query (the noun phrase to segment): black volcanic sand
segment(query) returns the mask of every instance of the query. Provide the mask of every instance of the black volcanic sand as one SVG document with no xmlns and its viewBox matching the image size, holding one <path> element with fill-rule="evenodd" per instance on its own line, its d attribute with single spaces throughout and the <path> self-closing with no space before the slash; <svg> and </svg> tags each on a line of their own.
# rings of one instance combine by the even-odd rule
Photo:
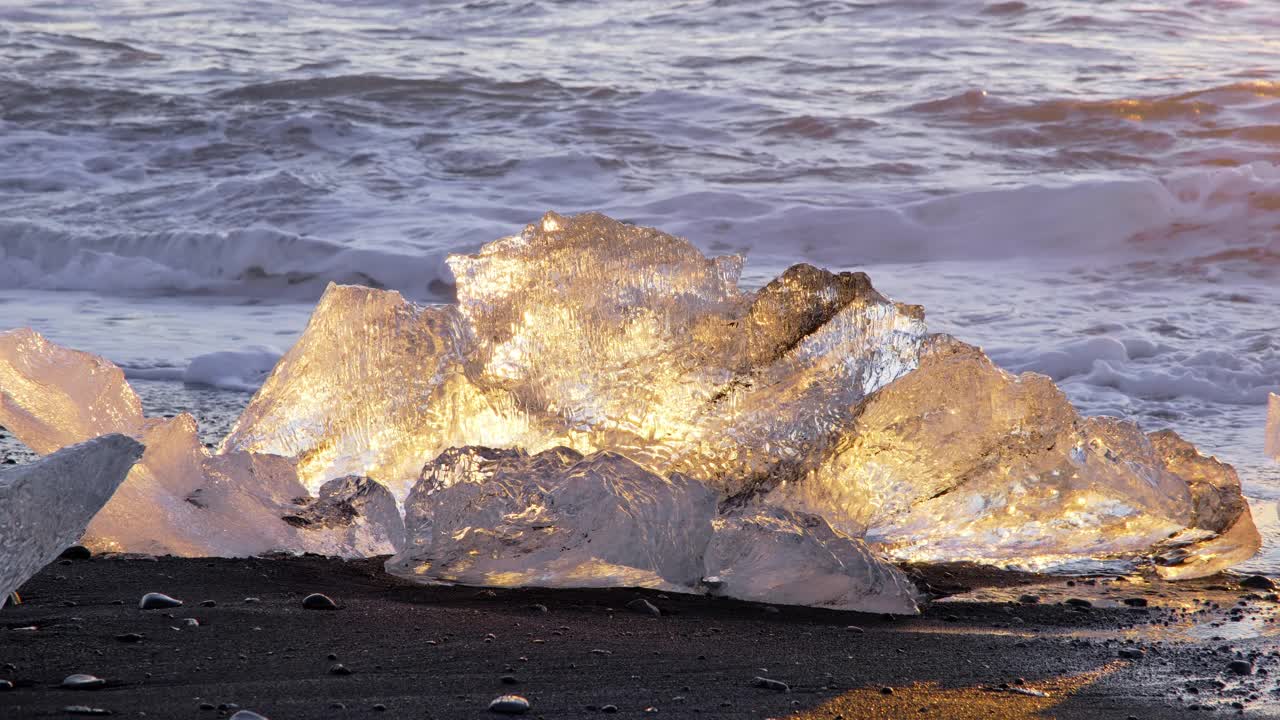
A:
<svg viewBox="0 0 1280 720">
<path fill-rule="evenodd" d="M 1280 717 L 1280 627 L 1276 597 L 1223 578 L 1173 586 L 1139 580 L 1064 580 L 933 568 L 921 579 L 940 591 L 956 592 L 981 583 L 987 588 L 935 602 L 919 617 L 895 618 L 630 590 L 493 590 L 415 586 L 382 573 L 380 560 L 349 562 L 313 557 L 247 559 L 105 558 L 56 561 L 21 589 L 25 603 L 0 610 L 0 676 L 16 686 L 0 693 L 0 718 L 69 717 L 68 706 L 99 708 L 120 717 L 213 718 L 230 716 L 237 705 L 276 720 L 296 718 L 484 718 L 494 697 L 515 692 L 532 702 L 531 718 L 596 718 L 611 704 L 620 716 L 727 718 L 1159 718 L 1222 715 L 1256 717 Z M 108 686 L 94 691 L 60 689 L 57 684 L 72 672 L 105 677 Z M 139 611 L 138 599 L 154 590 L 187 602 L 171 610 Z M 327 593 L 342 607 L 334 611 L 302 609 L 302 598 L 313 592 Z M 658 618 L 625 608 L 635 597 L 647 598 L 664 613 Z M 1251 660 L 1258 674 L 1240 677 L 1227 670 L 1231 660 Z M 788 683 L 787 692 L 751 686 L 756 675 Z M 330 673 L 337 662 L 354 672 L 346 676 Z M 1063 603 L 1074 598 L 1094 603 L 1089 609 Z M 1041 596 L 1034 605 L 1017 599 L 1028 592 Z M 1135 597 L 1149 601 L 1149 608 L 1128 607 Z M 116 638 L 132 632 L 144 636 L 134 643 Z"/>
</svg>

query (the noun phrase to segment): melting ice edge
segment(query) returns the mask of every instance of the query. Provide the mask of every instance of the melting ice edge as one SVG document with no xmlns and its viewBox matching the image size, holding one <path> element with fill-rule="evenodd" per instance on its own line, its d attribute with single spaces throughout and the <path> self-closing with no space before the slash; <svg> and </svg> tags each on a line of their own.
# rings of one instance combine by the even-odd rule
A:
<svg viewBox="0 0 1280 720">
<path fill-rule="evenodd" d="M 1235 472 L 1167 430 L 1144 435 L 1133 422 L 1080 416 L 1047 377 L 999 370 L 979 349 L 926 330 L 923 308 L 889 301 L 865 276 L 796 265 L 755 293 L 738 289 L 741 257 L 708 258 L 682 239 L 591 213 L 570 217 L 549 213 L 522 233 L 448 260 L 457 280 L 457 304 L 415 307 L 395 292 L 331 284 L 296 345 L 283 357 L 215 453 L 199 444 L 193 417 L 147 418 L 121 370 L 102 358 L 57 346 L 27 328 L 0 333 L 0 422 L 45 459 L 0 473 L 0 593 L 9 592 L 77 537 L 96 550 L 194 556 L 244 556 L 279 550 L 357 557 L 394 553 L 387 570 L 421 582 L 568 587 L 634 586 L 719 594 L 750 600 L 896 613 L 916 613 L 919 595 L 895 562 L 965 561 L 1042 571 L 1140 567 L 1172 579 L 1206 576 L 1253 556 L 1261 544 Z"/>
</svg>

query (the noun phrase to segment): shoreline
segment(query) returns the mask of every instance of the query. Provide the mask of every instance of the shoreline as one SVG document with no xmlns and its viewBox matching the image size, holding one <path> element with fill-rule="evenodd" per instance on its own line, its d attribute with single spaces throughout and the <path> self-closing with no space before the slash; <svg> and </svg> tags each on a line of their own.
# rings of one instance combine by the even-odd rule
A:
<svg viewBox="0 0 1280 720">
<path fill-rule="evenodd" d="M 636 590 L 493 589 L 415 585 L 383 573 L 381 559 L 346 561 L 311 556 L 255 558 L 104 558 L 55 561 L 22 587 L 23 604 L 0 609 L 0 676 L 17 687 L 0 695 L 0 717 L 65 717 L 66 706 L 97 707 L 119 717 L 228 717 L 234 704 L 277 720 L 324 717 L 498 717 L 485 709 L 496 696 L 515 692 L 533 703 L 527 717 L 586 718 L 613 704 L 619 715 L 730 718 L 1143 718 L 1201 717 L 1200 706 L 1258 718 L 1280 717 L 1280 597 L 1241 586 L 1230 575 L 1176 584 L 1135 578 L 1068 578 L 989 572 L 958 566 L 909 569 L 918 581 L 948 595 L 926 606 L 919 617 L 891 617 Z M 61 690 L 57 683 L 74 672 L 106 678 L 107 687 L 96 691 Z M 140 611 L 136 603 L 146 592 L 163 592 L 186 602 L 180 609 Z M 303 610 L 302 597 L 325 592 L 342 607 L 336 612 Z M 626 604 L 642 596 L 663 612 L 658 618 L 627 609 Z M 786 682 L 786 692 L 753 687 L 755 676 Z M 1252 663 L 1257 674 L 1237 676 L 1227 668 L 1234 659 Z M 353 671 L 349 676 L 330 674 L 336 662 Z M 116 639 L 132 633 L 144 636 L 135 643 Z"/>
</svg>

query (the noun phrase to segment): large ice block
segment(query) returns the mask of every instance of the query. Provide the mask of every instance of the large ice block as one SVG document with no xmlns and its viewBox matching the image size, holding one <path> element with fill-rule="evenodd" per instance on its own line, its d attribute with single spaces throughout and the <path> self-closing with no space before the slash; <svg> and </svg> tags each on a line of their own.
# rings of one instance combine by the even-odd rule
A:
<svg viewBox="0 0 1280 720">
<path fill-rule="evenodd" d="M 0 604 L 25 581 L 80 538 L 90 520 L 111 498 L 142 454 L 143 446 L 121 434 L 109 434 L 63 449 L 29 464 L 0 468 Z"/>
</svg>

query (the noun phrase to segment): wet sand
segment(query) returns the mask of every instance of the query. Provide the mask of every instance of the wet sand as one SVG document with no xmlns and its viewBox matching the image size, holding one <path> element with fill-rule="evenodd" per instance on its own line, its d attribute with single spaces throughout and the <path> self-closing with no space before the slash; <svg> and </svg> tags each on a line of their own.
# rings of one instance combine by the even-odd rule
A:
<svg viewBox="0 0 1280 720">
<path fill-rule="evenodd" d="M 103 709 L 117 717 L 210 718 L 230 716 L 238 705 L 277 720 L 296 718 L 483 718 L 494 697 L 515 692 L 532 702 L 531 718 L 597 718 L 611 704 L 619 716 L 727 718 L 1157 718 L 1227 716 L 1262 717 L 1280 717 L 1280 607 L 1274 595 L 1222 578 L 1174 586 L 1135 579 L 1066 580 L 933 568 L 921 577 L 937 591 L 957 594 L 931 604 L 920 617 L 894 618 L 629 590 L 495 590 L 414 586 L 381 572 L 381 560 L 349 562 L 314 557 L 247 559 L 104 558 L 56 561 L 23 587 L 23 604 L 0 609 L 0 676 L 16 686 L 0 695 L 0 718 L 66 717 L 69 705 Z M 152 590 L 186 601 L 180 609 L 140 611 L 137 601 Z M 75 672 L 106 678 L 107 687 L 92 691 L 60 689 L 60 680 Z M 322 591 L 341 605 L 337 611 L 303 610 L 302 597 Z M 636 597 L 645 597 L 663 612 L 659 618 L 625 608 Z M 1234 659 L 1251 662 L 1257 674 L 1240 677 L 1227 668 Z M 753 687 L 756 676 L 782 681 L 787 691 Z M 348 676 L 331 673 L 336 662 L 353 671 Z M 1064 602 L 1074 598 L 1092 602 L 1086 609 Z M 134 643 L 116 638 L 132 632 L 143 637 Z"/>
</svg>

